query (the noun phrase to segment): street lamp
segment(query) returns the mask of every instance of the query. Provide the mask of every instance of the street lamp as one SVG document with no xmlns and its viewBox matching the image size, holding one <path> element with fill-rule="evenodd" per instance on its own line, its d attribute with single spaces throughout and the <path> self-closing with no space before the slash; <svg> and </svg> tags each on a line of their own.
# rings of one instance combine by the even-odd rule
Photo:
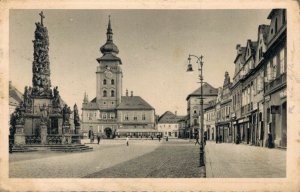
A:
<svg viewBox="0 0 300 192">
<path fill-rule="evenodd" d="M 201 123 L 199 129 L 198 134 L 201 134 L 200 151 L 199 156 L 200 154 L 199 161 L 199 167 L 205 167 L 204 152 L 204 132 L 204 122 L 203 105 L 203 77 L 202 73 L 203 67 L 203 60 L 202 62 L 203 56 L 201 55 L 200 57 L 193 55 L 190 54 L 188 58 L 189 63 L 188 64 L 187 68 L 187 72 L 192 72 L 193 70 L 191 62 L 191 57 L 195 57 L 197 59 L 196 63 L 197 63 L 199 75 L 201 95 L 200 100 L 201 114 L 200 118 Z"/>
</svg>

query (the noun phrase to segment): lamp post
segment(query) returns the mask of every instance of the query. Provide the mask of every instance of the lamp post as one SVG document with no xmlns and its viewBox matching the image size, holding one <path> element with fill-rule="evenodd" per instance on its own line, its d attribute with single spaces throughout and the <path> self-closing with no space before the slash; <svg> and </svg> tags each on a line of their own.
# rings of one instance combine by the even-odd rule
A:
<svg viewBox="0 0 300 192">
<path fill-rule="evenodd" d="M 195 57 L 197 59 L 196 63 L 197 63 L 199 75 L 201 95 L 200 100 L 201 113 L 200 120 L 200 125 L 199 129 L 198 134 L 202 134 L 199 136 L 201 137 L 199 159 L 199 167 L 205 167 L 204 152 L 204 123 L 203 104 L 203 74 L 202 76 L 203 70 L 203 60 L 202 62 L 203 57 L 202 55 L 199 57 L 195 55 L 191 55 L 191 53 L 188 58 L 189 63 L 188 65 L 187 72 L 192 72 L 193 70 L 191 62 L 191 57 Z"/>
</svg>

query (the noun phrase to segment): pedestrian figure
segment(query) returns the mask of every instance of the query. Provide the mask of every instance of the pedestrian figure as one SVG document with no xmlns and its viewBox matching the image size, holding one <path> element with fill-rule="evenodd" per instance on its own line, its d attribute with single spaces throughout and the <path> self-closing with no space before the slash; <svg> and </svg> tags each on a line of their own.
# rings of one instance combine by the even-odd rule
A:
<svg viewBox="0 0 300 192">
<path fill-rule="evenodd" d="M 129 146 L 129 137 L 127 135 L 126 141 L 126 145 Z"/>
<path fill-rule="evenodd" d="M 158 137 L 159 141 L 159 143 L 161 139 L 159 135 Z"/>
<path fill-rule="evenodd" d="M 168 135 L 166 138 L 166 141 L 168 141 Z"/>
<path fill-rule="evenodd" d="M 153 140 L 153 136 L 151 136 L 152 141 Z"/>
<path fill-rule="evenodd" d="M 98 145 L 100 142 L 100 135 L 98 133 L 97 138 Z"/>
<path fill-rule="evenodd" d="M 195 145 L 198 144 L 200 145 L 199 138 L 200 137 L 196 136 L 196 140 Z"/>
<path fill-rule="evenodd" d="M 94 143 L 94 133 L 92 131 L 91 138 L 91 143 Z"/>
<path fill-rule="evenodd" d="M 204 145 L 206 145 L 206 143 L 207 137 L 205 133 L 204 138 Z"/>
</svg>

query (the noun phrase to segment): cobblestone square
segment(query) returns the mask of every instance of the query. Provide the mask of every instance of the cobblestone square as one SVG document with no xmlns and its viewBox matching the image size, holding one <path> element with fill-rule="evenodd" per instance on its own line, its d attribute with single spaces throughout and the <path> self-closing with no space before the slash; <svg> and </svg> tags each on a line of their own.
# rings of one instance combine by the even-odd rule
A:
<svg viewBox="0 0 300 192">
<path fill-rule="evenodd" d="M 95 149 L 89 152 L 77 153 L 47 152 L 14 153 L 10 155 L 10 177 L 17 178 L 195 178 L 200 177 L 199 158 L 199 145 L 195 145 L 193 140 L 186 140 L 172 139 L 167 142 L 164 140 L 160 141 L 156 140 L 131 140 L 127 148 L 125 140 L 101 140 L 100 145 L 94 144 L 88 144 Z M 206 165 L 207 177 L 230 178 L 256 178 L 285 177 L 285 159 L 286 151 L 275 149 L 262 148 L 244 145 L 226 144 L 217 144 L 213 142 L 207 142 L 206 149 Z"/>
</svg>

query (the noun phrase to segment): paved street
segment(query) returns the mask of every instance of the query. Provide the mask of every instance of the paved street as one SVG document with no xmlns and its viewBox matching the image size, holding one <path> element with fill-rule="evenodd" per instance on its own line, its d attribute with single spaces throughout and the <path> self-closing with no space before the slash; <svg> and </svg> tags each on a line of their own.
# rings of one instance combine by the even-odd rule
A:
<svg viewBox="0 0 300 192">
<path fill-rule="evenodd" d="M 10 156 L 10 177 L 29 178 L 81 177 L 94 178 L 106 178 L 110 177 L 121 178 L 166 178 L 164 177 L 174 178 L 178 177 L 183 178 L 200 177 L 198 164 L 199 152 L 199 146 L 195 146 L 194 143 L 187 140 L 172 140 L 159 142 L 156 140 L 130 140 L 130 145 L 127 147 L 124 140 L 102 140 L 100 145 L 94 144 L 88 144 L 95 149 L 90 152 L 76 153 L 48 152 L 15 153 Z M 227 144 L 216 144 L 213 142 L 208 142 L 206 146 L 207 177 L 285 177 L 285 158 L 286 152 L 281 150 L 255 147 L 243 145 Z"/>
<path fill-rule="evenodd" d="M 207 142 L 206 149 L 206 167 L 207 177 L 228 178 L 271 178 L 286 177 L 286 151 L 277 149 L 271 149 L 252 146 L 240 144 L 239 145 L 226 143 L 218 144 L 214 142 Z"/>
</svg>

